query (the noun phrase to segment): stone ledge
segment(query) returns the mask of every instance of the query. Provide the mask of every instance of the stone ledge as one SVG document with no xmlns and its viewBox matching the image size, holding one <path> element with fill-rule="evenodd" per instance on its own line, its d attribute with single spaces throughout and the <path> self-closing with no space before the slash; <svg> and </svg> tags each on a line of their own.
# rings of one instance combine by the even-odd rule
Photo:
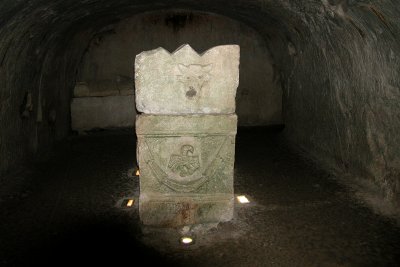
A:
<svg viewBox="0 0 400 267">
<path fill-rule="evenodd" d="M 234 203 L 234 198 L 233 194 L 216 194 L 211 195 L 207 194 L 185 195 L 164 196 L 159 194 L 151 194 L 151 196 L 146 194 L 141 194 L 139 201 L 139 207 L 140 217 L 143 224 L 164 227 L 174 227 L 201 223 L 214 222 L 224 222 L 233 219 Z"/>
<path fill-rule="evenodd" d="M 145 135 L 194 135 L 198 134 L 215 135 L 221 134 L 222 135 L 236 135 L 237 129 L 237 117 L 235 114 L 227 115 L 151 115 L 143 114 L 136 117 L 136 132 L 138 136 Z"/>
</svg>

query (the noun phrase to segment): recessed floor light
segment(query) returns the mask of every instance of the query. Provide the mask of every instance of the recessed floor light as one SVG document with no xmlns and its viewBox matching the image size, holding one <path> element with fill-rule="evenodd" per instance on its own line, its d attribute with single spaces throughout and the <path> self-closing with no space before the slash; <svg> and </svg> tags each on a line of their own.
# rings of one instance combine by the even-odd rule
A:
<svg viewBox="0 0 400 267">
<path fill-rule="evenodd" d="M 134 199 L 129 199 L 126 205 L 127 207 L 131 207 L 134 203 Z"/>
<path fill-rule="evenodd" d="M 242 195 L 241 196 L 237 196 L 237 199 L 240 203 L 245 204 L 250 203 L 250 202 L 246 196 Z"/>
<path fill-rule="evenodd" d="M 135 173 L 136 176 L 140 176 L 140 170 L 138 168 Z"/>
<path fill-rule="evenodd" d="M 189 237 L 181 237 L 180 239 L 180 243 L 184 244 L 185 245 L 189 245 L 193 243 L 193 238 Z"/>
</svg>

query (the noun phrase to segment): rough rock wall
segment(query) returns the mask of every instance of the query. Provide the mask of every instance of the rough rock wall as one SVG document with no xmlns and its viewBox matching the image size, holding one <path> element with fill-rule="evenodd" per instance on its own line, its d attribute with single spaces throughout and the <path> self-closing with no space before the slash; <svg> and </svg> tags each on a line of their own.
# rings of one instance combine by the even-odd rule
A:
<svg viewBox="0 0 400 267">
<path fill-rule="evenodd" d="M 47 55 L 64 55 L 65 61 L 59 56 L 52 57 L 46 64 L 50 70 L 56 72 L 58 78 L 42 76 L 52 80 L 41 84 L 57 85 L 56 89 L 52 88 L 44 91 L 59 90 L 60 94 L 69 94 L 68 85 L 76 76 L 74 67 L 80 60 L 79 54 L 86 48 L 85 38 L 75 45 L 69 42 L 76 33 L 93 32 L 109 24 L 115 23 L 119 20 L 145 11 L 175 8 L 212 12 L 233 18 L 249 25 L 258 31 L 265 39 L 275 62 L 275 69 L 281 78 L 284 89 L 284 115 L 287 136 L 295 143 L 325 162 L 331 162 L 336 168 L 367 181 L 372 181 L 390 202 L 398 204 L 400 192 L 399 177 L 400 164 L 399 119 L 400 108 L 399 77 L 399 45 L 400 5 L 397 0 L 315 0 L 311 1 L 285 0 L 205 0 L 201 1 L 189 0 L 176 1 L 122 0 L 107 1 L 103 0 L 47 0 L 2 0 L 0 4 L 0 149 L 1 171 L 17 164 L 23 156 L 34 149 L 37 137 L 36 112 L 29 119 L 21 119 L 20 107 L 27 91 L 31 91 L 36 103 L 43 62 Z M 63 108 L 70 101 L 60 95 L 59 100 Z M 69 112 L 58 111 L 57 121 Z M 60 122 L 60 129 L 70 127 Z M 66 51 L 75 51 L 71 55 Z"/>
<path fill-rule="evenodd" d="M 299 145 L 308 153 L 319 160 L 354 178 L 359 182 L 370 181 L 378 187 L 385 199 L 399 208 L 400 200 L 400 83 L 398 75 L 400 68 L 399 45 L 400 3 L 393 1 L 321 1 L 322 4 L 307 8 L 302 7 L 296 11 L 298 21 L 286 27 L 292 31 L 285 47 L 286 55 L 280 59 L 282 64 L 284 95 L 284 117 L 286 124 L 286 134 L 294 143 Z M 275 47 L 282 47 L 280 41 Z"/>
<path fill-rule="evenodd" d="M 74 82 L 76 69 L 83 49 L 75 45 L 84 40 L 85 36 L 78 35 L 74 32 L 64 31 L 64 35 L 60 35 L 50 27 L 52 19 L 45 11 L 41 10 L 34 12 L 22 6 L 20 12 L 11 17 L 6 25 L 3 20 L 0 27 L 0 176 L 6 172 L 10 167 L 18 168 L 20 164 L 30 158 L 37 153 L 46 149 L 56 140 L 66 137 L 70 129 L 69 102 L 71 95 L 71 88 Z M 0 14 L 1 18 L 5 18 L 4 14 Z M 79 59 L 71 62 L 71 58 Z M 61 24 L 59 30 L 63 29 Z"/>
</svg>

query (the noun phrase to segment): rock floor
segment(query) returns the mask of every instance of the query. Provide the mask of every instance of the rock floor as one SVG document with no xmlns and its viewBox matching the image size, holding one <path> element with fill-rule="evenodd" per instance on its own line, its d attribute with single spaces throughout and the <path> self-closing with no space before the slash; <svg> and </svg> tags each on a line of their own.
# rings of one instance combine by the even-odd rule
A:
<svg viewBox="0 0 400 267">
<path fill-rule="evenodd" d="M 131 131 L 102 131 L 83 136 L 75 136 L 61 144 L 50 160 L 38 162 L 33 166 L 19 171 L 3 179 L 0 189 L 0 266 L 73 266 L 105 264 L 112 267 L 122 264 L 153 266 L 400 266 L 400 228 L 393 219 L 383 217 L 374 213 L 353 197 L 347 189 L 339 184 L 328 174 L 290 150 L 278 132 L 270 129 L 248 129 L 239 132 L 237 138 L 235 172 L 235 194 L 245 194 L 250 200 L 249 204 L 236 203 L 234 220 L 227 223 L 200 225 L 176 229 L 166 229 L 141 226 L 139 221 L 137 200 L 131 208 L 124 206 L 128 198 L 137 199 L 139 194 L 138 177 L 134 176 L 136 139 Z M 187 246 L 178 243 L 184 233 L 194 238 L 194 244 Z"/>
</svg>

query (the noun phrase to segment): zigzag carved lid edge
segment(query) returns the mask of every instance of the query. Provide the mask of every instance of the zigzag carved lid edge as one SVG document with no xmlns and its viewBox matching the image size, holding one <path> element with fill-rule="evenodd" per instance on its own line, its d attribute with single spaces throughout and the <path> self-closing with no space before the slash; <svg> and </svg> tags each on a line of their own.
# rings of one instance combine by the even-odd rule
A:
<svg viewBox="0 0 400 267">
<path fill-rule="evenodd" d="M 159 47 L 153 50 L 144 51 L 139 54 L 138 56 L 144 53 L 149 54 L 155 54 L 162 53 L 167 54 L 170 56 L 174 56 L 182 52 L 183 51 L 188 50 L 192 53 L 198 56 L 198 57 L 202 57 L 214 50 L 219 49 L 224 47 L 235 46 L 239 48 L 239 45 L 231 44 L 233 45 L 221 45 L 213 47 L 207 50 L 202 53 L 199 53 L 195 50 L 188 44 L 184 44 L 179 47 L 173 52 L 172 53 L 162 47 Z"/>
</svg>

